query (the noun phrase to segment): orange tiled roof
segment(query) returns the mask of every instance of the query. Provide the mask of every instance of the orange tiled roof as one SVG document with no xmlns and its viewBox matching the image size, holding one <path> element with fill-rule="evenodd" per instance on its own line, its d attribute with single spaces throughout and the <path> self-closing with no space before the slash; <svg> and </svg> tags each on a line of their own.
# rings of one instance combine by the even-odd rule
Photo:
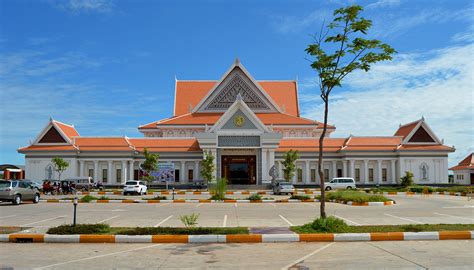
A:
<svg viewBox="0 0 474 270">
<path fill-rule="evenodd" d="M 455 166 L 450 168 L 450 170 L 459 170 L 474 169 L 474 153 L 471 153 L 464 159 Z"/>
<path fill-rule="evenodd" d="M 173 117 L 150 123 L 139 127 L 141 129 L 153 129 L 161 125 L 214 125 L 224 113 L 189 113 L 184 115 Z M 287 114 L 281 113 L 256 113 L 256 116 L 266 125 L 318 125 L 318 128 L 322 128 L 322 123 L 312 120 Z M 334 126 L 328 125 L 328 128 L 335 128 Z"/>
<path fill-rule="evenodd" d="M 281 152 L 292 150 L 297 150 L 301 152 L 319 152 L 319 139 L 311 138 L 313 139 L 297 139 L 285 138 L 280 141 L 279 146 L 276 151 Z M 340 150 L 344 143 L 345 138 L 325 138 L 324 141 L 323 152 L 336 152 Z"/>
<path fill-rule="evenodd" d="M 402 145 L 397 149 L 402 151 L 404 150 L 409 151 L 454 151 L 454 148 L 444 145 L 437 144 L 437 145 L 416 144 L 403 144 L 405 145 Z"/>
<path fill-rule="evenodd" d="M 398 130 L 395 132 L 394 136 L 401 136 L 404 138 L 408 136 L 410 132 L 414 129 L 419 122 L 420 121 L 416 121 L 405 125 L 400 126 Z"/>
<path fill-rule="evenodd" d="M 176 86 L 174 116 L 178 116 L 189 113 L 189 107 L 195 108 L 195 107 L 208 93 L 217 82 L 218 81 L 177 81 Z M 297 86 L 295 81 L 257 81 L 264 90 L 280 108 L 285 108 L 285 113 L 295 116 L 299 116 L 299 110 L 297 96 Z"/>
<path fill-rule="evenodd" d="M 144 139 L 132 138 L 128 140 L 135 147 L 137 151 L 143 151 L 146 147 L 149 151 L 156 152 L 184 152 L 197 151 L 201 151 L 198 141 L 195 139 L 168 139 L 148 138 Z"/>
<path fill-rule="evenodd" d="M 80 136 L 76 129 L 73 126 L 69 125 L 56 121 L 54 121 L 56 125 L 60 128 L 63 133 L 71 139 L 72 139 L 72 137 Z"/>
<path fill-rule="evenodd" d="M 356 137 L 350 136 L 346 141 L 342 150 L 347 151 L 392 151 L 396 149 L 398 145 L 400 145 L 402 141 L 402 137 Z"/>
</svg>

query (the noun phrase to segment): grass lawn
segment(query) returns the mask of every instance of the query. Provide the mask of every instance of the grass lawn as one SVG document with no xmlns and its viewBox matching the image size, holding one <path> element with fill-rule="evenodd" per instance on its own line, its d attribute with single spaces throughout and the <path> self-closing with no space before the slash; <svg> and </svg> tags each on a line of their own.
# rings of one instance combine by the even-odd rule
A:
<svg viewBox="0 0 474 270">
<path fill-rule="evenodd" d="M 474 224 L 411 224 L 409 225 L 380 225 L 358 226 L 348 226 L 332 231 L 332 233 L 360 233 L 383 232 L 411 232 L 434 231 L 467 231 L 474 230 Z M 289 228 L 296 233 L 302 234 L 315 233 L 325 233 L 326 231 L 317 230 L 312 227 L 311 224 L 306 224 L 302 226 L 294 226 Z"/>
<path fill-rule="evenodd" d="M 63 225 L 51 228 L 46 232 L 49 234 L 57 234 L 61 235 L 72 234 L 104 234 L 135 235 L 196 235 L 219 234 L 248 234 L 249 232 L 247 227 L 227 227 L 223 228 L 219 227 L 193 227 L 189 228 L 173 227 L 111 227 L 106 224 L 77 224 L 76 226 L 68 225 Z"/>
<path fill-rule="evenodd" d="M 367 194 L 366 192 L 347 190 L 342 190 L 338 191 L 332 192 L 327 192 L 326 195 L 326 201 L 336 200 L 337 201 L 350 202 L 348 201 L 357 202 L 380 202 L 391 201 L 391 200 L 382 195 L 371 194 Z M 320 195 L 319 195 L 315 197 L 317 198 L 316 199 L 320 200 Z"/>
</svg>

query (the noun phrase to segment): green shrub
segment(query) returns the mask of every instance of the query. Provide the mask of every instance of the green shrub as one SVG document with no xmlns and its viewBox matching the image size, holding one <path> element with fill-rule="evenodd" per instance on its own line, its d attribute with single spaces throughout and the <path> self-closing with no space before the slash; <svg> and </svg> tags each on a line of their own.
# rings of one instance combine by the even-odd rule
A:
<svg viewBox="0 0 474 270">
<path fill-rule="evenodd" d="M 49 234 L 58 234 L 62 235 L 69 234 L 105 234 L 110 232 L 111 230 L 110 226 L 107 224 L 97 223 L 99 224 L 76 224 L 76 226 L 72 225 L 62 225 L 55 227 L 49 228 L 47 232 Z"/>
<path fill-rule="evenodd" d="M 209 199 L 210 200 L 222 201 L 225 200 L 229 200 L 232 198 L 227 198 L 227 197 L 216 194 L 212 195 Z"/>
<path fill-rule="evenodd" d="M 99 197 L 98 200 L 110 200 L 110 198 L 106 196 L 102 195 L 104 196 Z"/>
<path fill-rule="evenodd" d="M 424 189 L 430 193 L 435 191 L 435 189 L 431 187 L 425 186 L 410 186 L 412 187 L 408 187 L 407 190 L 411 192 L 422 193 Z"/>
<path fill-rule="evenodd" d="M 167 200 L 167 197 L 165 196 L 156 196 L 152 198 L 143 198 L 143 200 Z"/>
<path fill-rule="evenodd" d="M 98 198 L 90 195 L 87 195 L 83 196 L 80 200 L 80 202 L 89 202 L 94 200 L 98 200 Z"/>
<path fill-rule="evenodd" d="M 293 195 L 288 199 L 303 200 L 309 200 L 310 198 L 310 196 L 306 195 Z"/>
<path fill-rule="evenodd" d="M 255 193 L 251 195 L 246 199 L 253 201 L 263 200 L 262 199 L 262 198 L 260 194 L 256 193 Z"/>
<path fill-rule="evenodd" d="M 316 232 L 327 233 L 341 233 L 346 232 L 349 228 L 349 227 L 343 220 L 333 216 L 330 216 L 326 218 L 320 218 L 322 217 L 317 218 L 312 222 L 304 225 L 301 227 L 305 228 L 310 229 Z"/>
<path fill-rule="evenodd" d="M 209 184 L 210 194 L 214 195 L 217 195 L 216 198 L 222 198 L 219 200 L 223 200 L 225 198 L 225 194 L 227 190 L 227 179 L 225 178 L 220 178 L 213 182 L 210 182 Z"/>
<path fill-rule="evenodd" d="M 193 213 L 190 215 L 184 215 L 180 216 L 181 223 L 182 222 L 185 226 L 186 228 L 193 227 L 199 223 L 197 221 L 199 217 L 199 214 Z"/>
<path fill-rule="evenodd" d="M 400 184 L 403 188 L 404 187 L 412 186 L 414 182 L 413 183 L 413 178 L 414 176 L 412 172 L 408 171 L 406 171 L 405 176 L 401 177 L 400 180 L 401 180 Z"/>
</svg>

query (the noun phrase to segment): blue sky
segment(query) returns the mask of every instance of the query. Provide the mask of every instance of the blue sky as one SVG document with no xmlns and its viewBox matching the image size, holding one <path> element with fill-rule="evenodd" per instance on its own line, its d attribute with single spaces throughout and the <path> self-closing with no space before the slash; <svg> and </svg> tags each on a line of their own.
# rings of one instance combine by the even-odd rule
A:
<svg viewBox="0 0 474 270">
<path fill-rule="evenodd" d="M 329 120 L 337 127 L 334 137 L 352 135 L 393 135 L 399 124 L 414 121 L 423 115 L 436 134 L 449 145 L 456 145 L 457 151 L 450 155 L 450 166 L 474 150 L 473 44 L 474 28 L 472 1 L 405 1 L 399 0 L 343 1 L 185 1 L 41 0 L 35 1 L 0 1 L 0 163 L 24 164 L 24 157 L 15 151 L 36 137 L 50 117 L 74 125 L 82 136 L 141 136 L 136 126 L 171 116 L 172 112 L 175 76 L 179 79 L 219 79 L 237 56 L 257 80 L 299 79 L 302 115 L 321 121 L 322 109 L 313 80 L 315 73 L 310 69 L 304 50 L 324 20 L 329 22 L 333 10 L 356 2 L 364 7 L 363 16 L 373 20 L 372 36 L 392 45 L 399 53 L 393 61 L 374 66 L 370 73 L 359 72 L 347 77 L 342 88 L 335 90 Z"/>
</svg>

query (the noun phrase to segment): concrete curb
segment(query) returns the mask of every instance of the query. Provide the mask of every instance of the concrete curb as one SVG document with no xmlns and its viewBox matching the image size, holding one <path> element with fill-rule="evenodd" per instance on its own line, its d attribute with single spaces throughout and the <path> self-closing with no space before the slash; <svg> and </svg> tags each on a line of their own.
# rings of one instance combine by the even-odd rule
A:
<svg viewBox="0 0 474 270">
<path fill-rule="evenodd" d="M 154 203 L 305 203 L 320 202 L 316 199 L 300 200 L 289 199 L 279 200 L 256 200 L 236 199 L 232 199 L 221 201 L 201 199 L 174 200 L 173 200 L 112 200 L 93 200 L 89 202 L 78 202 L 81 203 L 143 203 L 147 204 Z M 330 201 L 332 202 L 350 205 L 353 206 L 387 206 L 396 204 L 396 201 L 378 202 L 364 202 L 362 203 L 354 202 Z M 72 200 L 50 199 L 45 200 L 41 199 L 39 203 L 72 203 Z"/>
<path fill-rule="evenodd" d="M 274 243 L 281 242 L 285 243 L 290 242 L 355 242 L 378 241 L 443 240 L 470 240 L 474 239 L 474 231 L 442 231 L 440 232 L 398 232 L 376 233 L 353 233 L 331 234 L 260 234 L 238 235 L 89 235 L 85 234 L 81 235 L 60 235 L 38 234 L 25 234 L 21 233 L 7 234 L 0 235 L 0 242 L 11 242 L 15 243 L 19 242 L 40 243 L 263 243 L 270 242 Z"/>
</svg>

